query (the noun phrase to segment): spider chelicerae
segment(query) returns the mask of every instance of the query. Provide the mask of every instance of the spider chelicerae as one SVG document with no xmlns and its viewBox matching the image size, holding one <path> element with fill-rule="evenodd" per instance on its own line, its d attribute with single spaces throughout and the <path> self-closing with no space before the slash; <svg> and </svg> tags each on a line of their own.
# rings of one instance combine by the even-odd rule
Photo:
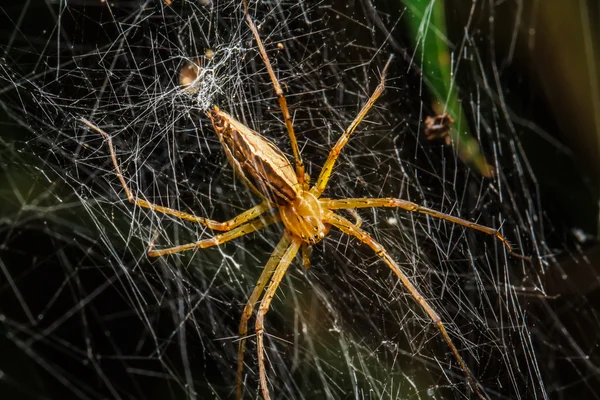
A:
<svg viewBox="0 0 600 400">
<path fill-rule="evenodd" d="M 256 41 L 276 94 L 290 140 L 295 163 L 293 167 L 285 155 L 270 141 L 215 106 L 207 112 L 214 129 L 220 140 L 226 155 L 238 178 L 262 200 L 260 204 L 245 211 L 228 221 L 220 222 L 151 203 L 134 195 L 121 172 L 111 138 L 107 133 L 89 121 L 82 119 L 83 123 L 103 136 L 108 144 L 115 171 L 129 201 L 135 205 L 204 225 L 210 229 L 223 232 L 209 239 L 162 249 L 149 249 L 148 256 L 154 257 L 220 245 L 273 224 L 283 223 L 285 231 L 265 266 L 243 310 L 239 328 L 239 336 L 236 393 L 238 399 L 242 397 L 244 356 L 249 321 L 259 300 L 260 305 L 256 315 L 255 329 L 257 344 L 260 385 L 264 399 L 270 399 L 264 356 L 264 320 L 277 289 L 289 266 L 300 250 L 306 267 L 310 264 L 308 247 L 322 241 L 333 227 L 369 246 L 393 272 L 435 325 L 460 366 L 472 389 L 481 398 L 485 398 L 485 391 L 479 386 L 450 337 L 440 317 L 390 255 L 387 250 L 359 226 L 334 211 L 347 210 L 353 213 L 356 208 L 377 207 L 397 208 L 441 219 L 494 236 L 515 256 L 509 243 L 497 230 L 397 198 L 354 198 L 336 199 L 322 198 L 336 162 L 344 146 L 384 90 L 386 74 L 394 57 L 390 56 L 381 73 L 380 82 L 358 114 L 346 129 L 331 150 L 315 184 L 310 187 L 308 175 L 305 170 L 285 96 L 271 65 L 257 29 L 249 13 L 246 0 L 243 0 L 245 19 Z"/>
</svg>

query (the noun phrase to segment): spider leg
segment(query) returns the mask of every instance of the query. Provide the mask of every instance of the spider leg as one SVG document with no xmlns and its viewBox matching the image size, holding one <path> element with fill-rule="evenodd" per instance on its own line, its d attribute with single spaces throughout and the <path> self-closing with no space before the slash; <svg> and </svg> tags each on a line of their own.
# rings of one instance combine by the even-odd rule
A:
<svg viewBox="0 0 600 400">
<path fill-rule="evenodd" d="M 301 186 L 304 184 L 305 178 L 305 168 L 301 156 L 292 122 L 292 120 L 283 91 L 274 72 L 271 64 L 256 27 L 250 16 L 247 4 L 247 0 L 243 0 L 243 5 L 247 22 L 251 30 L 259 48 L 260 53 L 273 85 L 283 116 L 290 140 L 295 162 L 295 166 L 297 178 Z"/>
<path fill-rule="evenodd" d="M 362 224 L 363 220 L 362 219 L 358 213 L 354 208 L 349 208 L 345 210 L 347 211 L 353 216 L 355 220 L 354 225 L 359 229 Z"/>
<path fill-rule="evenodd" d="M 480 399 L 486 399 L 473 377 L 470 371 L 449 335 L 437 312 L 431 307 L 427 301 L 406 275 L 405 275 L 397 264 L 384 248 L 382 245 L 377 242 L 366 232 L 358 228 L 345 218 L 330 211 L 325 215 L 324 220 L 333 225 L 346 234 L 356 238 L 368 246 L 383 260 L 399 279 L 412 296 L 419 304 L 439 330 L 444 340 L 456 359 L 473 390 Z"/>
<path fill-rule="evenodd" d="M 244 356 L 248 321 L 251 317 L 255 306 L 266 285 L 269 281 L 272 275 L 290 244 L 290 240 L 288 236 L 284 235 L 274 250 L 263 270 L 244 308 L 240 322 L 239 331 L 240 340 L 238 350 L 238 355 L 236 395 L 236 399 L 240 400 L 242 397 L 242 378 L 244 362 Z"/>
<path fill-rule="evenodd" d="M 321 171 L 316 184 L 311 190 L 316 197 L 320 197 L 326 187 L 336 161 L 340 154 L 342 149 L 347 143 L 351 135 L 373 106 L 385 88 L 385 81 L 387 69 L 391 63 L 393 55 L 389 57 L 389 58 L 382 72 L 380 82 L 373 93 L 352 122 L 344 132 L 330 152 L 326 161 Z"/>
<path fill-rule="evenodd" d="M 216 235 L 211 238 L 202 240 L 195 242 L 163 249 L 155 250 L 149 249 L 148 256 L 151 257 L 157 257 L 169 254 L 178 253 L 199 248 L 206 248 L 220 245 L 237 238 L 259 230 L 267 226 L 280 221 L 279 215 L 268 215 L 250 222 L 224 233 Z"/>
<path fill-rule="evenodd" d="M 105 139 L 108 145 L 115 172 L 120 181 L 129 201 L 138 206 L 185 220 L 201 224 L 213 230 L 224 231 L 228 231 L 245 223 L 259 216 L 273 207 L 268 202 L 264 202 L 243 212 L 230 220 L 224 222 L 220 222 L 176 210 L 158 205 L 139 198 L 135 197 L 127 184 L 118 164 L 115 149 L 110 136 L 104 131 L 97 126 L 82 117 L 81 121 L 91 129 L 101 134 Z"/>
<path fill-rule="evenodd" d="M 270 400 L 264 358 L 264 318 L 269 309 L 273 297 L 290 264 L 296 255 L 302 243 L 299 239 L 292 239 L 292 242 L 286 250 L 272 277 L 271 281 L 261 301 L 259 309 L 257 313 L 256 322 L 257 347 L 260 382 L 264 400 Z"/>
<path fill-rule="evenodd" d="M 460 218 L 422 206 L 412 202 L 400 199 L 392 198 L 355 198 L 353 199 L 343 199 L 337 200 L 323 199 L 321 204 L 330 209 L 349 209 L 373 207 L 382 207 L 397 208 L 416 213 L 428 215 L 432 217 L 448 221 L 467 228 L 476 230 L 491 236 L 495 236 L 506 248 L 510 255 L 530 261 L 532 258 L 516 253 L 514 253 L 512 247 L 508 241 L 498 230 L 482 225 Z"/>
</svg>

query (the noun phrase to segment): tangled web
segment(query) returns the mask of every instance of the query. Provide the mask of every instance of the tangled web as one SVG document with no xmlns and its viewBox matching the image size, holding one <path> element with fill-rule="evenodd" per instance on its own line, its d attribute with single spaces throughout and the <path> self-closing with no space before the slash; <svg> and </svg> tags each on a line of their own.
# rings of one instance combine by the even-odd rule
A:
<svg viewBox="0 0 600 400">
<path fill-rule="evenodd" d="M 104 139 L 80 123 L 84 117 L 112 135 L 121 169 L 135 196 L 160 205 L 224 222 L 260 201 L 233 174 L 205 112 L 215 104 L 292 154 L 272 85 L 244 16 L 241 1 L 122 1 L 88 0 L 50 3 L 34 1 L 14 4 L 4 12 L 11 26 L 0 63 L 1 101 L 7 133 L 2 137 L 2 197 L 5 205 L 0 216 L 0 340 L 4 361 L 0 361 L 0 392 L 20 398 L 231 398 L 235 391 L 238 326 L 242 309 L 283 229 L 278 225 L 215 248 L 150 259 L 146 255 L 151 242 L 162 248 L 212 237 L 212 230 L 129 204 L 117 178 Z M 500 230 L 520 253 L 533 257 L 531 262 L 512 257 L 496 239 L 440 220 L 390 209 L 361 209 L 363 225 L 392 255 L 438 313 L 473 374 L 490 398 L 551 398 L 590 379 L 590 393 L 597 381 L 591 343 L 577 346 L 545 288 L 563 245 L 551 248 L 545 235 L 549 225 L 537 184 L 521 142 L 530 131 L 527 124 L 515 124 L 515 117 L 504 102 L 504 87 L 490 84 L 509 57 L 499 60 L 483 49 L 495 39 L 481 22 L 504 6 L 476 0 L 465 9 L 458 35 L 443 38 L 451 44 L 452 86 L 458 89 L 465 121 L 460 122 L 493 172 L 487 174 L 462 156 L 461 139 L 426 140 L 424 119 L 439 112 L 428 79 L 424 36 L 411 40 L 406 25 L 417 9 L 409 4 L 365 0 L 359 2 L 291 1 L 251 3 L 251 13 L 288 99 L 308 172 L 315 179 L 332 146 L 376 87 L 381 69 L 391 53 L 395 54 L 384 93 L 346 147 L 333 175 L 326 197 L 399 197 Z M 268 374 L 273 398 L 469 398 L 473 393 L 435 326 L 374 253 L 338 232 L 334 232 L 312 251 L 312 268 L 306 271 L 297 259 L 281 284 L 266 321 Z M 244 374 L 245 398 L 259 396 L 255 344 L 250 336 Z M 513 32 L 524 30 L 523 21 L 514 17 Z M 421 27 L 426 27 L 434 16 L 426 14 Z M 584 321 L 597 325 L 597 320 L 587 313 Z M 565 363 L 575 372 L 560 373 Z"/>
</svg>

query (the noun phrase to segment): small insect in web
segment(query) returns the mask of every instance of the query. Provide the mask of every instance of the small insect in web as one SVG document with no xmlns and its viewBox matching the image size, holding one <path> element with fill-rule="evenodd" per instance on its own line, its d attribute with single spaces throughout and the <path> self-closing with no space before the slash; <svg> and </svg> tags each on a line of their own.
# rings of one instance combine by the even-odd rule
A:
<svg viewBox="0 0 600 400">
<path fill-rule="evenodd" d="M 283 152 L 270 141 L 214 105 L 207 113 L 229 162 L 239 179 L 262 200 L 260 204 L 245 211 L 228 221 L 220 222 L 151 203 L 134 195 L 120 169 L 111 136 L 89 121 L 82 119 L 83 123 L 103 136 L 108 145 L 115 172 L 129 201 L 138 206 L 206 226 L 210 229 L 223 232 L 211 238 L 163 249 L 150 248 L 147 255 L 154 257 L 217 246 L 277 223 L 283 223 L 284 233 L 265 266 L 244 308 L 239 327 L 239 336 L 236 391 L 237 399 L 242 398 L 244 357 L 249 322 L 259 301 L 255 325 L 260 386 L 264 399 L 270 399 L 264 353 L 265 318 L 277 289 L 297 253 L 301 252 L 305 266 L 309 265 L 309 247 L 323 240 L 333 227 L 371 248 L 391 270 L 437 328 L 461 369 L 475 394 L 482 399 L 486 398 L 484 389 L 476 381 L 459 352 L 440 317 L 384 247 L 360 227 L 360 217 L 355 224 L 334 211 L 346 210 L 357 216 L 355 209 L 371 207 L 397 208 L 443 220 L 496 237 L 513 256 L 524 257 L 514 253 L 506 238 L 497 230 L 397 198 L 354 198 L 336 199 L 322 198 L 340 153 L 358 126 L 383 92 L 387 73 L 393 58 L 389 57 L 381 73 L 380 82 L 365 104 L 337 141 L 329 153 L 315 184 L 311 186 L 302 159 L 287 102 L 245 1 L 243 1 L 245 18 L 257 44 L 277 97 L 291 145 L 295 162 L 293 166 Z"/>
<path fill-rule="evenodd" d="M 455 121 L 449 114 L 445 113 L 441 115 L 437 115 L 433 117 L 429 116 L 425 119 L 425 130 L 424 132 L 427 140 L 443 139 L 446 145 L 451 145 L 451 138 L 450 134 L 452 125 Z"/>
</svg>

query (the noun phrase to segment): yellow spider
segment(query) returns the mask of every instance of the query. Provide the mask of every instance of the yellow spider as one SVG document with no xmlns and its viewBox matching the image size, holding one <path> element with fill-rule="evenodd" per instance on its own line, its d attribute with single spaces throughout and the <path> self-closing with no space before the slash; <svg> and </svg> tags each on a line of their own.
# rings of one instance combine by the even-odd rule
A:
<svg viewBox="0 0 600 400">
<path fill-rule="evenodd" d="M 460 366 L 472 389 L 481 399 L 486 398 L 454 344 L 439 316 L 383 246 L 358 226 L 335 212 L 341 209 L 352 211 L 357 208 L 374 207 L 400 208 L 415 213 L 425 214 L 494 236 L 515 256 L 509 243 L 497 230 L 421 206 L 412 202 L 394 198 L 360 198 L 330 199 L 321 197 L 326 187 L 337 159 L 352 134 L 384 90 L 386 73 L 392 61 L 391 56 L 382 71 L 380 83 L 357 115 L 332 148 L 314 186 L 309 187 L 309 178 L 305 171 L 285 96 L 272 68 L 256 27 L 249 14 L 246 1 L 243 0 L 246 21 L 253 34 L 275 90 L 292 147 L 295 164 L 295 169 L 286 156 L 270 141 L 215 106 L 207 113 L 220 140 L 229 162 L 240 179 L 264 201 L 226 222 L 215 221 L 151 203 L 135 196 L 129 188 L 120 170 L 111 137 L 97 126 L 82 118 L 82 122 L 102 135 L 107 141 L 115 171 L 130 202 L 136 205 L 203 225 L 213 230 L 225 232 L 208 239 L 164 249 L 149 249 L 148 256 L 155 257 L 196 249 L 217 246 L 281 221 L 285 229 L 283 236 L 275 248 L 246 304 L 240 321 L 236 395 L 238 399 L 242 397 L 242 384 L 243 360 L 249 320 L 262 294 L 255 325 L 260 382 L 264 399 L 270 399 L 264 356 L 264 319 L 275 293 L 290 264 L 301 249 L 305 265 L 309 265 L 307 246 L 313 245 L 324 239 L 333 227 L 369 246 L 393 272 L 435 325 Z"/>
</svg>

